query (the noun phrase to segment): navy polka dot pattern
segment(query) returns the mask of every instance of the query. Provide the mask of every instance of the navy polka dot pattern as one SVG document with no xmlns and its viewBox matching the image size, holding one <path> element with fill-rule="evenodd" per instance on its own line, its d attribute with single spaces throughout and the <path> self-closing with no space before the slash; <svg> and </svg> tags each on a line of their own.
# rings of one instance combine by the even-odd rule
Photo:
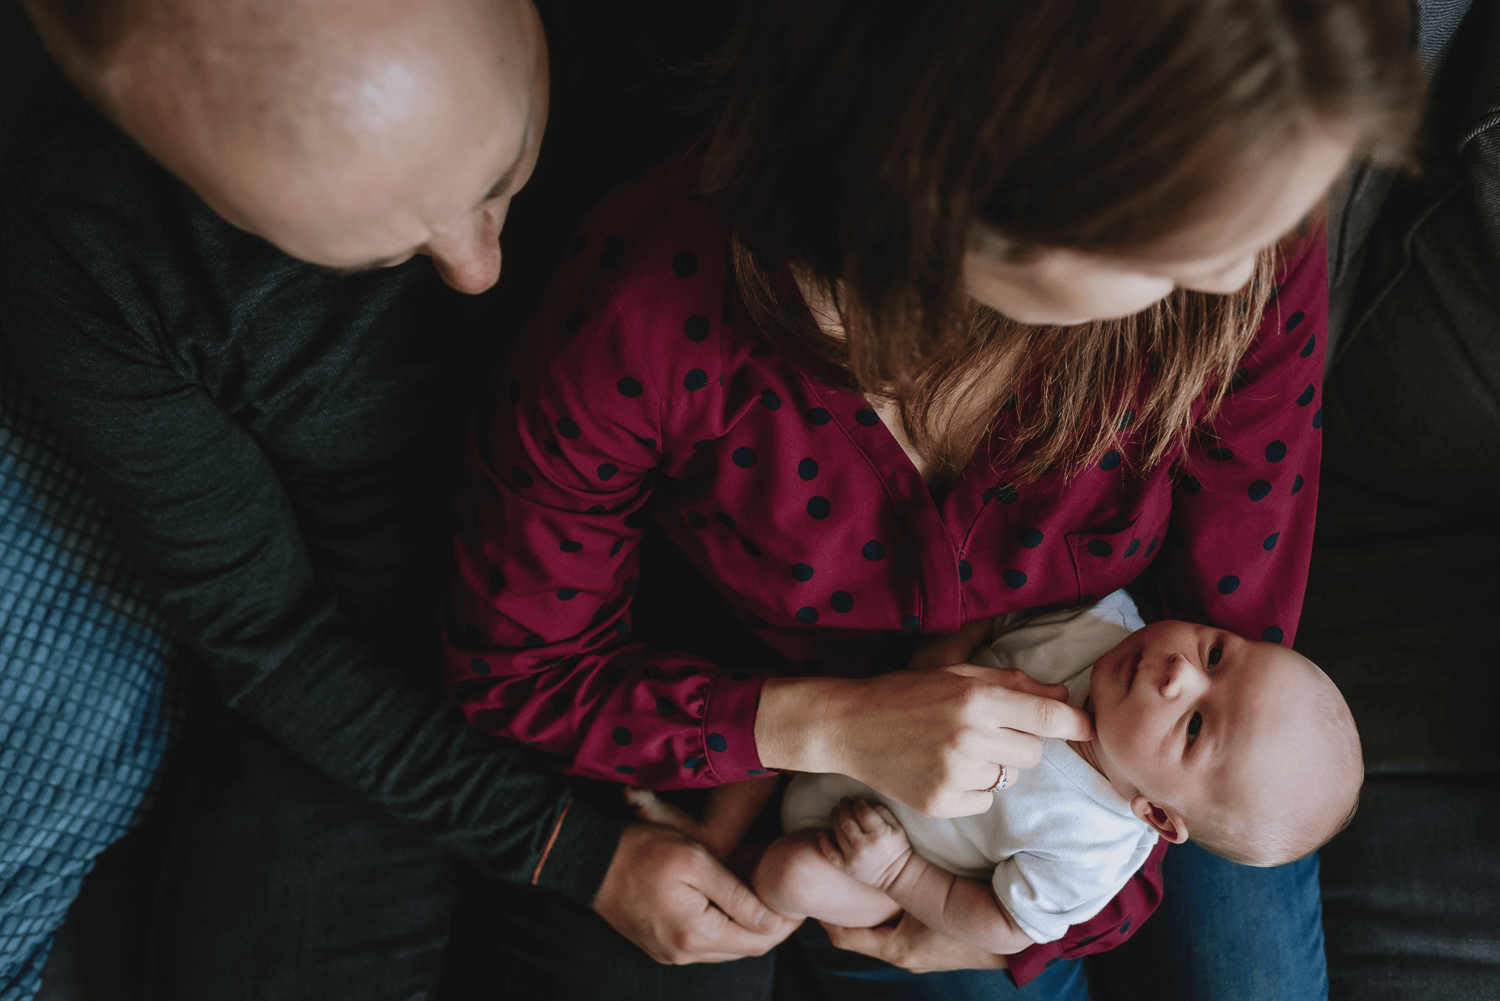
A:
<svg viewBox="0 0 1500 1001">
<path fill-rule="evenodd" d="M 468 483 L 456 497 L 451 621 L 445 630 L 446 682 L 468 717 L 484 731 L 544 745 L 573 774 L 619 782 L 623 765 L 640 787 L 711 785 L 761 769 L 752 732 L 763 673 L 728 674 L 698 655 L 633 642 L 631 602 L 641 573 L 639 543 L 648 515 L 797 676 L 862 677 L 893 630 L 949 636 L 974 619 L 1049 605 L 1068 607 L 1119 588 L 1154 566 L 1168 611 L 1257 637 L 1273 622 L 1293 641 L 1310 547 L 1320 441 L 1311 419 L 1319 408 L 1326 307 L 1321 247 L 1313 240 L 1288 255 L 1282 290 L 1238 368 L 1244 371 L 1213 422 L 1196 429 L 1185 452 L 1146 469 L 1130 400 L 1119 404 L 1115 446 L 1084 469 L 1034 478 L 993 458 L 1026 409 L 1020 402 L 998 415 L 972 466 L 937 502 L 870 401 L 802 371 L 763 336 L 725 283 L 726 214 L 714 198 L 692 198 L 690 169 L 671 166 L 611 196 L 581 228 L 586 249 L 562 266 L 500 375 L 514 406 L 486 411 L 469 444 Z M 574 313 L 582 316 L 577 333 L 561 336 Z M 1303 313 L 1292 335 L 1284 331 L 1293 312 Z M 627 745 L 611 739 L 617 727 L 632 735 Z"/>
</svg>

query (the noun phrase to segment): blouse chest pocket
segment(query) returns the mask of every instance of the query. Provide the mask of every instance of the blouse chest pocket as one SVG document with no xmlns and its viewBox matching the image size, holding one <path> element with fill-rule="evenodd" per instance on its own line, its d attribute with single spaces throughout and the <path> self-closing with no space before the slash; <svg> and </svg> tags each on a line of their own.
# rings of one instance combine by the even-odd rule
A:
<svg viewBox="0 0 1500 1001">
<path fill-rule="evenodd" d="M 1065 538 L 1076 576 L 1080 604 L 1090 604 L 1128 584 L 1142 573 L 1165 544 L 1170 504 L 1158 502 L 1150 505 L 1141 513 L 1114 531 L 1068 533 Z"/>
</svg>

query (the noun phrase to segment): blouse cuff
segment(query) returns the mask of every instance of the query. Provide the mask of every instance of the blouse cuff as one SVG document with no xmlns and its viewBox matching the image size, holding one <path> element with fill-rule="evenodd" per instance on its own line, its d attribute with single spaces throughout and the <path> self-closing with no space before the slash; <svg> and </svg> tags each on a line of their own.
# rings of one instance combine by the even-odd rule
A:
<svg viewBox="0 0 1500 1001">
<path fill-rule="evenodd" d="M 754 729 L 762 688 L 768 676 L 760 673 L 735 672 L 717 674 L 711 686 L 702 722 L 702 734 L 707 767 L 723 783 L 741 781 L 768 773 L 760 761 L 754 738 Z"/>
</svg>

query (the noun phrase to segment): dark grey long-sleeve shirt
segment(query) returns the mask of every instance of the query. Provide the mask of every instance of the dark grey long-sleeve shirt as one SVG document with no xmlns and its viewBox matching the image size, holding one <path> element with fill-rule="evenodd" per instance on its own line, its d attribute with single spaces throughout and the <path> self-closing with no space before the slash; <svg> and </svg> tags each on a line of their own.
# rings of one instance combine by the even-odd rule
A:
<svg viewBox="0 0 1500 1001">
<path fill-rule="evenodd" d="M 516 748 L 473 732 L 435 687 L 433 590 L 456 462 L 449 404 L 462 404 L 450 376 L 463 362 L 462 303 L 437 284 L 425 257 L 399 267 L 344 277 L 305 264 L 230 226 L 63 85 L 47 88 L 15 134 L 0 171 L 0 324 L 32 387 L 137 543 L 182 637 L 212 671 L 228 703 L 330 778 L 432 833 L 441 844 L 498 875 L 552 887 L 588 904 L 619 840 L 620 824 L 571 799 L 568 785 Z"/>
</svg>

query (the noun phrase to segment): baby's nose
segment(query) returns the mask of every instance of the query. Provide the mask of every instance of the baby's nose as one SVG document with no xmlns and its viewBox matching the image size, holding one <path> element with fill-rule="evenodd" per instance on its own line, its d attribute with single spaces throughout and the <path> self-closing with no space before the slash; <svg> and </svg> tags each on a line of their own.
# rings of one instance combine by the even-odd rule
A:
<svg viewBox="0 0 1500 1001">
<path fill-rule="evenodd" d="M 1201 669 L 1188 656 L 1178 653 L 1170 656 L 1161 693 L 1166 697 L 1173 698 L 1195 693 L 1206 679 Z"/>
</svg>

